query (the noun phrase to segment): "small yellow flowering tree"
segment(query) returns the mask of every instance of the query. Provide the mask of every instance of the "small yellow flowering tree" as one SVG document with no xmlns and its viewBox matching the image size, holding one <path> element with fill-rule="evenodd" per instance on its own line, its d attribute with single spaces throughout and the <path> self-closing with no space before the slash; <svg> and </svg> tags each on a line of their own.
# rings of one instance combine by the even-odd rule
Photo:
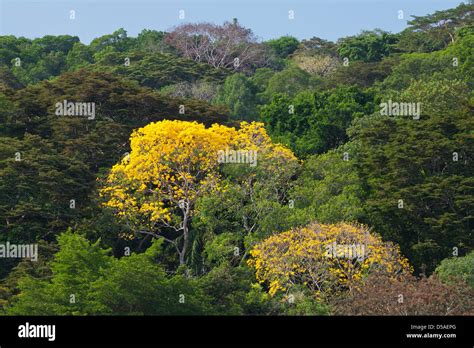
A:
<svg viewBox="0 0 474 348">
<path fill-rule="evenodd" d="M 314 223 L 306 227 L 295 229 L 271 236 L 255 246 L 250 252 L 251 257 L 248 261 L 249 265 L 255 269 L 257 281 L 268 285 L 270 294 L 274 295 L 279 291 L 288 291 L 294 286 L 305 286 L 316 296 L 331 294 L 337 291 L 346 289 L 351 290 L 364 275 L 375 271 L 394 275 L 411 271 L 408 261 L 400 255 L 398 246 L 383 242 L 379 235 L 371 233 L 367 226 L 343 223 L 332 225 Z"/>
</svg>

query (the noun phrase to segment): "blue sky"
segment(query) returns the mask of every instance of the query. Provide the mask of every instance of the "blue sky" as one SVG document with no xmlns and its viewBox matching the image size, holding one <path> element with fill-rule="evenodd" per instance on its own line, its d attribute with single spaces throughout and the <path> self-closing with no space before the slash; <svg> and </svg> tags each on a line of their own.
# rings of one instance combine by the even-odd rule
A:
<svg viewBox="0 0 474 348">
<path fill-rule="evenodd" d="M 317 36 L 325 39 L 336 40 L 341 37 L 358 34 L 361 30 L 379 28 L 393 32 L 398 32 L 405 28 L 410 15 L 424 15 L 435 11 L 455 7 L 463 1 L 456 0 L 112 0 L 0 0 L 0 35 L 12 35 L 33 38 L 48 35 L 70 34 L 78 36 L 82 42 L 89 43 L 93 38 L 110 33 L 121 27 L 127 30 L 129 36 L 135 36 L 143 29 L 167 30 L 184 22 L 197 22 L 206 21 L 220 24 L 235 17 L 243 25 L 251 29 L 261 41 L 289 34 L 301 39 Z M 179 10 L 185 10 L 185 20 L 179 19 Z M 75 11 L 76 17 L 73 21 L 69 17 L 71 9 Z M 398 10 L 403 10 L 404 19 L 398 19 Z M 290 10 L 294 11 L 294 19 L 288 19 Z"/>
</svg>

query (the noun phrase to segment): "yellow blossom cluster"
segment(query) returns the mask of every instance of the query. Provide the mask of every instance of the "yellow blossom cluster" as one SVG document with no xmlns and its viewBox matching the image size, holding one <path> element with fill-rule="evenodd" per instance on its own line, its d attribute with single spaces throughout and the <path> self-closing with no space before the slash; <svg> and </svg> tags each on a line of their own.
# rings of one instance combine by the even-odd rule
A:
<svg viewBox="0 0 474 348">
<path fill-rule="evenodd" d="M 296 285 L 308 287 L 314 294 L 328 294 L 343 290 L 351 289 L 366 275 L 371 272 L 384 272 L 394 275 L 412 271 L 407 259 L 400 255 L 399 247 L 393 244 L 384 242 L 379 235 L 370 232 L 368 227 L 363 225 L 343 223 L 335 224 L 324 224 L 314 223 L 306 227 L 298 228 L 271 236 L 255 246 L 250 252 L 251 256 L 247 263 L 256 270 L 256 277 L 259 282 L 268 285 L 270 295 L 274 295 L 279 291 L 287 291 L 292 287 Z"/>
<path fill-rule="evenodd" d="M 178 226 L 181 222 L 185 213 L 187 218 L 193 216 L 193 204 L 199 196 L 214 190 L 222 190 L 219 169 L 218 152 L 227 149 L 254 150 L 265 159 L 273 157 L 280 160 L 272 166 L 279 166 L 285 161 L 297 161 L 291 151 L 280 145 L 273 145 L 262 124 L 242 122 L 239 129 L 215 124 L 207 128 L 202 124 L 194 122 L 164 120 L 150 124 L 134 132 L 131 136 L 131 153 L 112 168 L 104 186 L 100 193 L 105 200 L 104 205 L 113 209 L 118 216 L 127 218 L 128 222 L 138 222 L 152 228 L 157 225 Z M 176 213 L 183 209 L 183 216 L 176 218 Z M 262 166 L 269 166 L 268 161 L 262 160 Z M 273 171 L 278 172 L 278 167 Z"/>
</svg>

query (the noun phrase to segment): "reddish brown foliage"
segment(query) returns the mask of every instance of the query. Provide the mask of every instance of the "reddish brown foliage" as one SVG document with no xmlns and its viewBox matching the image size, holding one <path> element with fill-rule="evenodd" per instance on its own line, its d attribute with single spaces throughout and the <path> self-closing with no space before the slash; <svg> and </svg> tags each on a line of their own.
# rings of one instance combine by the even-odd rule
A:
<svg viewBox="0 0 474 348">
<path fill-rule="evenodd" d="M 263 47 L 258 44 L 251 30 L 241 26 L 235 21 L 234 23 L 226 22 L 221 26 L 209 23 L 185 24 L 179 26 L 169 33 L 165 39 L 168 44 L 174 47 L 184 56 L 199 62 L 205 62 L 217 68 L 230 68 L 238 70 L 246 70 L 247 67 L 254 66 L 263 65 L 266 58 Z"/>
<path fill-rule="evenodd" d="M 449 285 L 443 283 L 434 276 L 418 279 L 412 276 L 406 276 L 395 279 L 385 275 L 374 275 L 367 278 L 364 283 L 347 297 L 337 300 L 334 304 L 335 314 L 344 315 L 474 315 L 474 291 L 466 284 L 460 281 Z"/>
</svg>

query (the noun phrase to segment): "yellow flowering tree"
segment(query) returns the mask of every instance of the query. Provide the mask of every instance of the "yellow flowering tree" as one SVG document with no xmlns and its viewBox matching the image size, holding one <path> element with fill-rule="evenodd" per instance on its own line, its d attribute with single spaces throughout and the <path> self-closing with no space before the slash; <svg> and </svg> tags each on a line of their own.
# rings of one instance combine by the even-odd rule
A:
<svg viewBox="0 0 474 348">
<path fill-rule="evenodd" d="M 393 275 L 412 271 L 408 261 L 400 255 L 398 246 L 390 243 L 383 242 L 380 236 L 370 232 L 366 226 L 346 223 L 332 224 L 324 224 L 314 223 L 306 227 L 298 228 L 271 236 L 255 246 L 250 252 L 251 256 L 247 263 L 256 270 L 256 277 L 259 282 L 267 284 L 270 294 L 275 295 L 278 291 L 288 292 L 293 286 L 303 286 L 307 288 L 317 297 L 330 294 L 345 289 L 351 290 L 365 275 L 376 271 Z"/>
<path fill-rule="evenodd" d="M 226 192 L 226 185 L 222 183 L 223 167 L 231 167 L 252 173 L 262 170 L 269 170 L 266 158 L 273 156 L 281 160 L 271 165 L 276 166 L 286 158 L 294 157 L 290 151 L 278 145 L 272 144 L 261 123 L 250 123 L 242 122 L 239 129 L 215 124 L 208 128 L 198 122 L 174 121 L 165 120 L 160 122 L 152 123 L 134 132 L 131 137 L 131 153 L 112 168 L 104 186 L 101 190 L 101 195 L 105 200 L 104 205 L 114 210 L 117 216 L 124 220 L 133 234 L 139 233 L 163 239 L 172 244 L 178 252 L 180 264 L 185 264 L 190 240 L 190 224 L 193 217 L 197 214 L 196 203 L 199 198 L 217 192 Z M 273 179 L 287 180 L 279 177 L 274 167 Z"/>
<path fill-rule="evenodd" d="M 131 150 L 129 155 L 111 169 L 106 185 L 101 191 L 101 195 L 107 198 L 105 205 L 115 210 L 116 214 L 125 220 L 131 231 L 162 238 L 174 245 L 179 255 L 180 264 L 184 264 L 189 241 L 189 224 L 194 212 L 194 204 L 197 198 L 205 193 L 218 188 L 218 170 L 217 152 L 230 144 L 237 133 L 235 129 L 217 125 L 208 128 L 196 122 L 174 121 L 165 120 L 160 122 L 152 123 L 134 132 L 131 137 Z M 167 235 L 172 237 L 167 237 L 163 231 L 168 231 Z"/>
</svg>

